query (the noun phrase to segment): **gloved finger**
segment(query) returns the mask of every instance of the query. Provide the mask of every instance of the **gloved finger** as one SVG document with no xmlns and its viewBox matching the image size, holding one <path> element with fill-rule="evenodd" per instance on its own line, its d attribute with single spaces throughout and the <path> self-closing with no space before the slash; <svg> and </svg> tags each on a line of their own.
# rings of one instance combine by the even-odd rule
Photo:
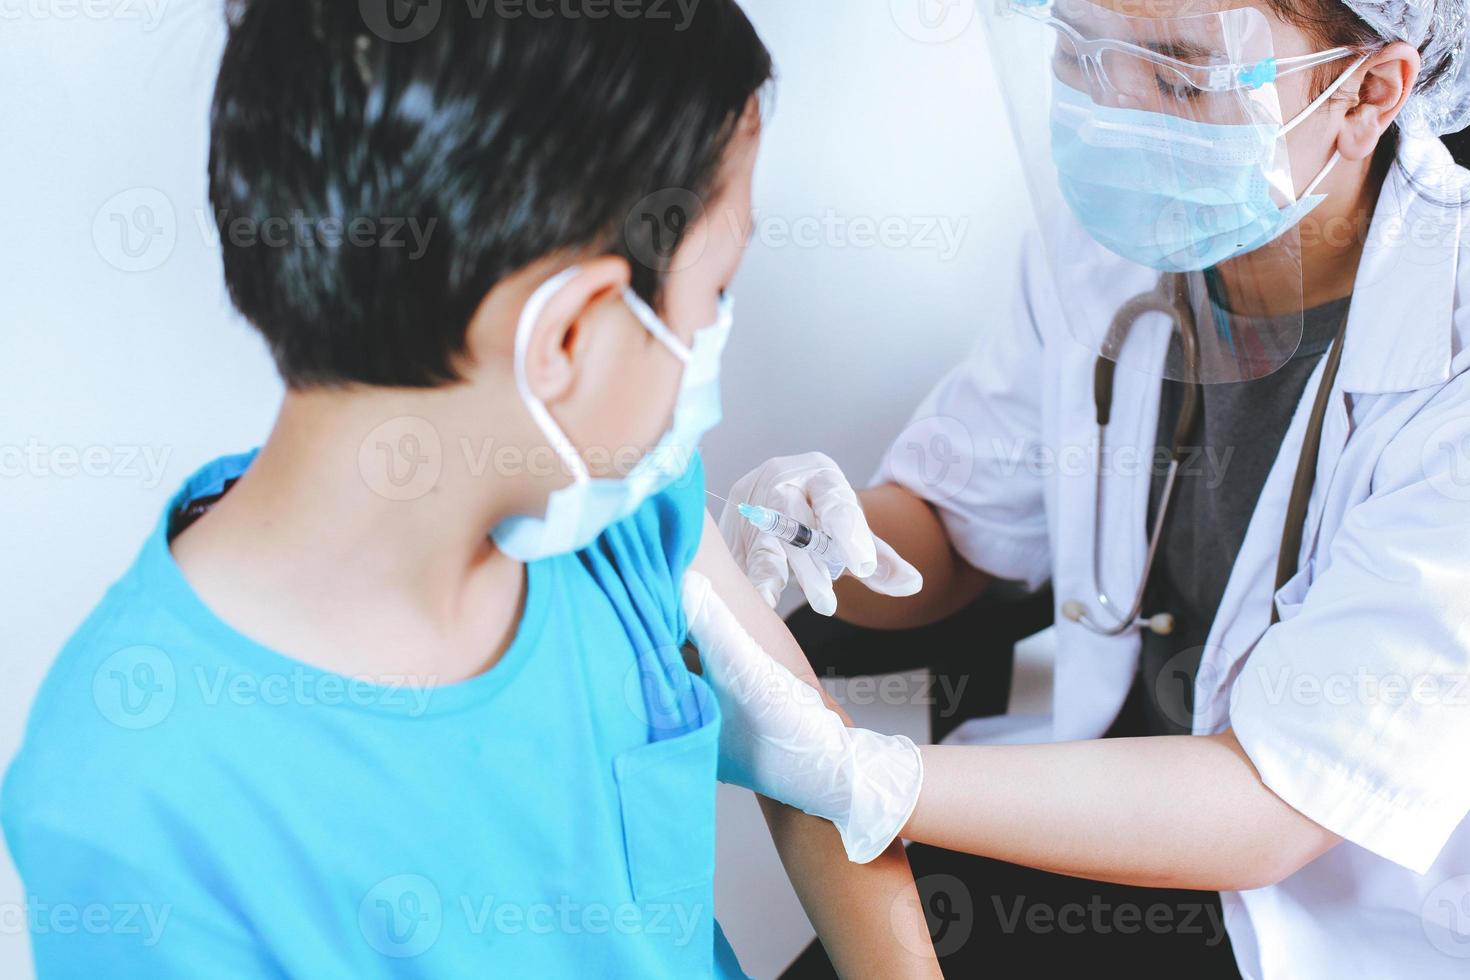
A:
<svg viewBox="0 0 1470 980">
<path fill-rule="evenodd" d="M 691 636 L 696 646 L 700 645 L 700 637 L 708 632 L 707 626 L 709 618 L 709 601 L 713 593 L 712 585 L 707 578 L 698 572 L 691 569 L 686 571 L 681 589 L 681 601 Z"/>
<path fill-rule="evenodd" d="M 753 533 L 747 548 L 744 567 L 747 578 L 770 607 L 775 608 L 788 585 L 790 572 L 787 555 L 782 543 L 777 539 L 769 535 Z"/>
<path fill-rule="evenodd" d="M 830 617 L 836 613 L 837 601 L 831 576 L 826 567 L 807 552 L 784 545 L 790 568 L 813 610 L 820 615 Z"/>
<path fill-rule="evenodd" d="M 756 492 L 769 492 L 770 488 L 778 484 L 804 481 L 807 474 L 823 469 L 837 469 L 836 464 L 827 455 L 817 452 L 809 452 L 790 456 L 780 457 L 769 460 L 759 471 L 755 482 L 751 489 Z"/>
<path fill-rule="evenodd" d="M 725 499 L 733 505 L 737 505 L 742 502 L 750 502 L 759 492 L 762 481 L 768 479 L 767 475 L 772 463 L 768 462 L 748 472 L 732 485 Z"/>
<path fill-rule="evenodd" d="M 874 540 L 877 550 L 877 559 L 874 574 L 859 578 L 867 588 L 880 594 L 897 597 L 913 596 L 923 589 L 923 576 L 915 567 L 905 560 L 886 542 L 875 536 Z"/>
<path fill-rule="evenodd" d="M 766 505 L 809 527 L 815 527 L 818 523 L 804 492 L 799 486 L 792 484 L 780 484 L 769 487 L 765 494 Z M 791 576 L 796 574 L 796 555 L 809 564 L 807 553 L 789 546 L 770 535 L 760 534 L 759 538 L 762 547 L 770 547 L 778 550 L 781 557 L 782 577 L 780 581 L 780 589 L 771 603 L 773 608 L 789 582 Z M 821 596 L 813 596 L 808 590 L 808 583 L 796 575 L 798 583 L 809 600 L 816 606 L 824 602 Z M 835 595 L 830 600 L 830 608 L 835 611 Z M 826 591 L 830 592 L 830 576 L 828 576 Z"/>
<path fill-rule="evenodd" d="M 805 489 L 819 528 L 832 537 L 846 560 L 850 571 L 860 579 L 872 575 L 876 568 L 877 552 L 873 534 L 867 522 L 856 493 L 843 475 L 838 470 L 822 470 L 812 474 L 806 482 Z"/>
<path fill-rule="evenodd" d="M 686 571 L 682 588 L 681 599 L 688 625 L 690 639 L 699 651 L 709 680 L 718 686 L 718 678 L 727 673 L 727 661 L 731 652 L 748 636 L 705 576 L 691 569 Z"/>
<path fill-rule="evenodd" d="M 742 569 L 746 567 L 749 548 L 756 535 L 755 531 L 740 515 L 738 509 L 741 503 L 752 502 L 757 495 L 763 474 L 770 463 L 749 472 L 732 486 L 719 515 L 717 525 L 733 556 Z"/>
<path fill-rule="evenodd" d="M 804 485 L 799 483 L 782 483 L 771 486 L 765 495 L 768 506 L 797 521 L 811 527 L 817 527 L 820 522 L 812 507 Z"/>
<path fill-rule="evenodd" d="M 720 696 L 748 706 L 755 705 L 763 711 L 768 709 L 773 676 L 782 690 L 789 692 L 802 683 L 774 661 L 745 629 L 704 576 L 691 570 L 686 573 L 682 591 L 682 602 L 689 625 L 690 638 L 700 653 L 707 680 Z"/>
<path fill-rule="evenodd" d="M 718 522 L 719 529 L 737 565 L 769 606 L 775 608 L 789 583 L 789 572 L 785 555 L 777 540 L 759 532 L 738 513 L 738 498 L 732 498 L 722 512 Z"/>
</svg>

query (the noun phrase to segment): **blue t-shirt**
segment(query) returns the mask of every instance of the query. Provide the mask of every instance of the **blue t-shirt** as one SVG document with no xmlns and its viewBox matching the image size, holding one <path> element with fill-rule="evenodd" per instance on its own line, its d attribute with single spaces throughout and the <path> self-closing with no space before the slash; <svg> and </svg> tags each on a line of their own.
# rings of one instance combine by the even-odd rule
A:
<svg viewBox="0 0 1470 980">
<path fill-rule="evenodd" d="M 0 798 L 0 819 L 25 886 L 39 977 L 344 977 L 743 977 L 712 916 L 718 710 L 704 681 L 687 673 L 679 652 L 687 632 L 678 591 L 704 525 L 702 465 L 580 553 L 529 564 L 524 616 L 509 650 L 493 669 L 462 684 L 439 687 L 360 682 L 311 668 L 251 641 L 214 616 L 189 587 L 169 552 L 170 529 L 245 470 L 251 456 L 218 460 L 189 480 L 132 566 L 64 648 L 42 689 Z"/>
</svg>

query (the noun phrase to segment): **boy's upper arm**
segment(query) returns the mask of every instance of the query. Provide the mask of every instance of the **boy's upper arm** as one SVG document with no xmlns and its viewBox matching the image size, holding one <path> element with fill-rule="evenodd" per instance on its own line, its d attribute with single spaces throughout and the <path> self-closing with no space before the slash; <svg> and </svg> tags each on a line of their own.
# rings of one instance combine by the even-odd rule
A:
<svg viewBox="0 0 1470 980">
<path fill-rule="evenodd" d="M 891 940 L 894 930 L 928 939 L 923 912 L 907 861 L 897 846 L 870 865 L 849 864 L 835 829 L 825 821 L 785 807 L 769 805 L 763 807 L 781 858 L 824 943 L 845 976 L 936 977 L 941 973 L 928 942 L 920 953 Z M 692 567 L 709 579 L 714 590 L 763 649 L 803 680 L 822 691 L 814 671 L 782 620 L 757 593 L 729 552 L 712 517 L 706 515 L 702 539 Z M 827 704 L 851 725 L 844 711 L 823 691 Z"/>
</svg>

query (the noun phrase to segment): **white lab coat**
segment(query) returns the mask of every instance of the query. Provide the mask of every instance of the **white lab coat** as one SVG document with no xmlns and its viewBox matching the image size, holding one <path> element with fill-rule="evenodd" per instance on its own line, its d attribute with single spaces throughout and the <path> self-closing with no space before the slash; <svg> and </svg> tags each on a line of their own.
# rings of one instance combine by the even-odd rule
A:
<svg viewBox="0 0 1470 980">
<path fill-rule="evenodd" d="M 1233 730 L 1269 789 L 1346 841 L 1277 885 L 1224 897 L 1227 924 L 1244 977 L 1266 980 L 1470 977 L 1470 614 L 1470 183 L 1437 140 L 1406 140 L 1383 192 L 1358 279 L 1340 375 L 1328 411 L 1298 574 L 1275 597 L 1283 622 L 1269 629 L 1278 548 L 1291 488 L 1323 365 L 1310 381 L 1258 505 L 1214 623 L 1195 686 L 1195 735 Z M 1035 586 L 1052 580 L 1058 600 L 1092 601 L 1096 430 L 1091 381 L 1096 356 L 1068 335 L 1042 262 L 1027 260 L 1012 322 L 988 324 L 976 352 L 934 390 L 884 464 L 882 475 L 934 501 L 959 552 L 980 569 Z M 1131 603 L 1145 561 L 1146 515 L 1160 401 L 1160 383 L 1139 372 L 1119 370 L 1110 432 L 1102 574 L 1115 601 Z M 969 726 L 970 740 L 1088 739 L 1104 734 L 1124 701 L 1138 665 L 1139 636 L 1101 637 L 1059 617 L 1053 716 Z M 939 433 L 952 445 L 960 433 L 964 478 L 941 475 L 923 448 Z M 1104 303 L 1152 282 L 1096 284 Z"/>
</svg>

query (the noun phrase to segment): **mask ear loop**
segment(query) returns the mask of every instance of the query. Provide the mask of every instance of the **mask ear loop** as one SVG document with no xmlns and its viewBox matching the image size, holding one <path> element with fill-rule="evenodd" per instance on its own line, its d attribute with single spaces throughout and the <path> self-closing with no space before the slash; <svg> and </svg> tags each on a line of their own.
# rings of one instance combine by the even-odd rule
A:
<svg viewBox="0 0 1470 980">
<path fill-rule="evenodd" d="M 1363 55 L 1348 69 L 1339 76 L 1329 87 L 1292 120 L 1283 126 L 1281 132 L 1282 137 L 1288 135 L 1296 128 L 1337 94 L 1346 83 L 1369 59 L 1371 55 Z"/>
<path fill-rule="evenodd" d="M 590 474 L 584 461 L 544 404 L 532 391 L 525 369 L 525 362 L 536 323 L 556 294 L 580 271 L 580 267 L 571 267 L 542 284 L 532 295 L 524 307 L 516 332 L 514 362 L 517 387 L 525 405 L 540 428 L 577 483 L 589 482 Z"/>
<path fill-rule="evenodd" d="M 1369 60 L 1370 55 L 1363 55 L 1348 69 L 1344 72 L 1319 96 L 1291 121 L 1282 127 L 1281 137 L 1284 138 L 1337 94 L 1351 77 Z M 1340 150 L 1335 149 L 1325 167 L 1298 198 L 1300 200 L 1313 196 L 1330 175 L 1342 159 Z"/>
<path fill-rule="evenodd" d="M 686 366 L 691 362 L 693 355 L 692 350 L 680 340 L 649 305 L 630 288 L 623 290 L 624 301 L 634 315 L 650 333 L 666 347 Z"/>
</svg>

